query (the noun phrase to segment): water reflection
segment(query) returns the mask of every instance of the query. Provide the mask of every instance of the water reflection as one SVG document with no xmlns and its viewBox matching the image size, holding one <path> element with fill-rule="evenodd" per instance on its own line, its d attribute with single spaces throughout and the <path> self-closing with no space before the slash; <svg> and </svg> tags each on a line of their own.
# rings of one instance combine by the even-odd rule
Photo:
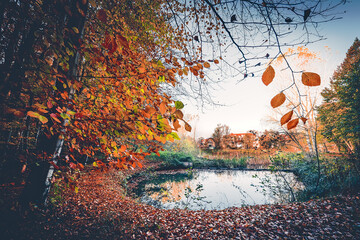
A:
<svg viewBox="0 0 360 240">
<path fill-rule="evenodd" d="M 182 178 L 172 176 L 173 180 L 165 180 L 164 174 L 160 178 L 164 181 L 153 183 L 146 183 L 143 187 L 140 197 L 140 201 L 147 203 L 156 207 L 168 209 L 175 208 L 179 208 L 196 210 L 203 209 L 222 209 L 234 206 L 240 207 L 246 205 L 266 204 L 279 203 L 290 201 L 294 197 L 293 193 L 302 186 L 295 180 L 294 174 L 284 172 L 273 174 L 268 171 L 221 170 L 199 170 L 194 172 L 187 177 L 183 176 Z"/>
</svg>

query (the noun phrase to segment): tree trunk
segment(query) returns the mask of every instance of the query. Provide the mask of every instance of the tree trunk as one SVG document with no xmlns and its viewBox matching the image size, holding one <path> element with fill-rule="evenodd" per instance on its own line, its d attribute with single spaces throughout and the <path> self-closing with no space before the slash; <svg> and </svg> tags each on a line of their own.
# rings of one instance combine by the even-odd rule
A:
<svg viewBox="0 0 360 240">
<path fill-rule="evenodd" d="M 68 16 L 68 22 L 66 26 L 69 29 L 77 28 L 79 30 L 79 34 L 73 35 L 68 39 L 68 44 L 73 45 L 79 48 L 79 39 L 83 38 L 84 29 L 88 7 L 88 4 L 83 4 L 81 0 L 72 0 L 70 4 L 71 4 L 71 10 L 73 14 L 70 16 Z M 79 80 L 75 78 L 78 74 L 78 68 L 80 61 L 80 53 L 77 51 L 74 57 L 70 58 L 69 62 L 68 81 L 75 80 Z M 42 195 L 43 203 L 46 207 L 48 200 L 48 196 L 51 187 L 53 175 L 55 169 L 53 165 L 50 165 L 45 181 L 45 188 Z M 60 135 L 56 142 L 55 150 L 53 156 L 51 160 L 56 165 L 60 157 L 64 142 L 63 138 Z M 74 93 L 74 89 L 70 87 L 69 94 L 70 99 Z M 77 9 L 77 2 L 84 14 L 83 16 Z M 66 119 L 63 124 L 66 125 L 68 120 Z M 64 135 L 66 130 L 63 130 Z"/>
</svg>

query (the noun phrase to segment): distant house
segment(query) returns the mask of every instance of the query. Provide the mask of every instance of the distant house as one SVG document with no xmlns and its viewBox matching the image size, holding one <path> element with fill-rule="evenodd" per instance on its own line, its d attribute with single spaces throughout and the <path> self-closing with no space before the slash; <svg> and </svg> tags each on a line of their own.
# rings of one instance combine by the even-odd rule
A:
<svg viewBox="0 0 360 240">
<path fill-rule="evenodd" d="M 234 149 L 255 149 L 259 148 L 260 144 L 259 145 L 259 140 L 255 134 L 251 133 L 232 133 L 224 137 L 224 143 L 225 147 L 231 148 Z"/>
</svg>

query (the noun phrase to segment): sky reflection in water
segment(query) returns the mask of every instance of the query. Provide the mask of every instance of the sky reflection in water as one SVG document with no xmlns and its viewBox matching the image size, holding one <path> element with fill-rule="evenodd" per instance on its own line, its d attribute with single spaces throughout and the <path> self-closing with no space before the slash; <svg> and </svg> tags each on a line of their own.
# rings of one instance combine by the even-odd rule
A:
<svg viewBox="0 0 360 240">
<path fill-rule="evenodd" d="M 287 187 L 285 187 L 284 180 L 281 176 L 273 174 L 268 171 L 221 170 L 194 170 L 192 179 L 186 179 L 179 181 L 169 181 L 156 185 L 149 183 L 145 185 L 145 189 L 139 201 L 164 209 L 179 208 L 197 210 L 204 209 L 208 210 L 213 209 L 223 209 L 234 206 L 239 207 L 246 205 L 281 203 L 289 201 L 290 195 Z M 297 183 L 293 173 L 281 173 L 295 190 L 301 187 L 299 183 Z"/>
</svg>

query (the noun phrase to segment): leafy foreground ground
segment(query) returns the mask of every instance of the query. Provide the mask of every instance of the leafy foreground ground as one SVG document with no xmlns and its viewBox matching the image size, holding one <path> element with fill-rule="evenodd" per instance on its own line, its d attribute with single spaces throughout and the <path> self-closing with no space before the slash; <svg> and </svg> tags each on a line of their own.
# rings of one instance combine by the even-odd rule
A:
<svg viewBox="0 0 360 240">
<path fill-rule="evenodd" d="M 333 238 L 342 239 L 360 239 L 360 195 L 342 196 L 332 198 L 285 205 L 264 205 L 213 211 L 161 210 L 147 205 L 135 203 L 131 198 L 124 197 L 124 190 L 120 184 L 118 175 L 114 173 L 105 173 L 94 172 L 86 174 L 81 178 L 79 192 L 64 191 L 63 204 L 52 210 L 28 215 L 27 221 L 19 223 L 8 222 L 10 226 L 4 229 L 5 238 L 20 239 L 193 239 L 329 239 Z M 16 228 L 15 232 L 10 230 Z"/>
</svg>

